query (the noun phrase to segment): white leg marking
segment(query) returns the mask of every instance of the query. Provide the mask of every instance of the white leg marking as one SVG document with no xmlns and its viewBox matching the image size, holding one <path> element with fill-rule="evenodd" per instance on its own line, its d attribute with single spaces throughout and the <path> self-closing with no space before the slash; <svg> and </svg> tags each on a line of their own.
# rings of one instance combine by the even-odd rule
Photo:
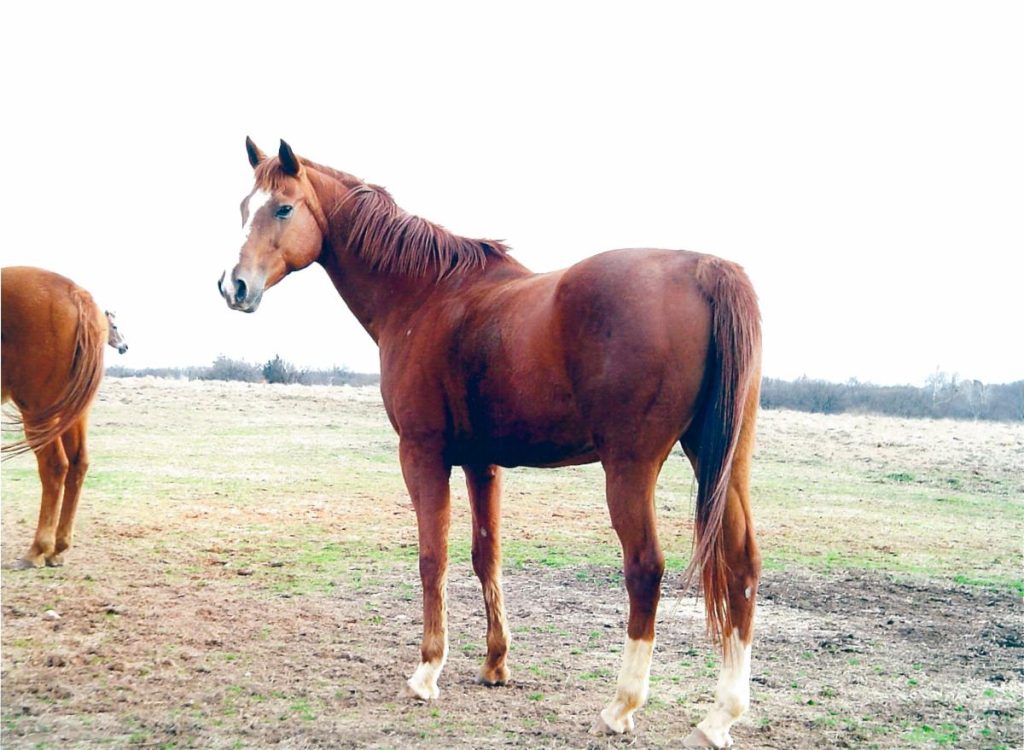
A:
<svg viewBox="0 0 1024 750">
<path fill-rule="evenodd" d="M 447 654 L 447 644 L 444 657 L 435 662 L 421 662 L 412 676 L 407 682 L 407 687 L 409 695 L 425 701 L 434 700 L 439 696 L 439 690 L 437 682 L 445 663 Z"/>
<path fill-rule="evenodd" d="M 736 630 L 729 637 L 716 692 L 716 703 L 709 713 L 697 726 L 716 747 L 724 748 L 732 746 L 733 742 L 728 729 L 746 710 L 749 705 L 750 683 L 751 646 L 742 642 Z"/>
<path fill-rule="evenodd" d="M 633 713 L 645 703 L 648 694 L 649 676 L 654 644 L 653 640 L 649 641 L 628 639 L 623 652 L 623 659 L 615 697 L 600 713 L 600 718 L 608 729 L 616 733 L 632 732 L 634 728 Z"/>
</svg>

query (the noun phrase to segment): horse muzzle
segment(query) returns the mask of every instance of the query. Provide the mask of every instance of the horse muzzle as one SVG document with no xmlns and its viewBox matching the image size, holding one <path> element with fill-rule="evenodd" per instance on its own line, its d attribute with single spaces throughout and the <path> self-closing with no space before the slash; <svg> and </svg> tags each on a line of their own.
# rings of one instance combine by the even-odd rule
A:
<svg viewBox="0 0 1024 750">
<path fill-rule="evenodd" d="M 255 312 L 259 306 L 265 286 L 262 281 L 256 282 L 238 276 L 233 272 L 225 271 L 218 281 L 218 289 L 230 309 L 250 313 Z"/>
</svg>

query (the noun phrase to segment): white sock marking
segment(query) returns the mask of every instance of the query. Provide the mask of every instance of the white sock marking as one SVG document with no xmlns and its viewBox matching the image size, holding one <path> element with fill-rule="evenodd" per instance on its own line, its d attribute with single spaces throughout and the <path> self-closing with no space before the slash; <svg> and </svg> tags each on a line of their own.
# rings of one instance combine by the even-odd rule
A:
<svg viewBox="0 0 1024 750">
<path fill-rule="evenodd" d="M 750 683 L 751 646 L 742 642 L 736 630 L 729 636 L 727 653 L 723 658 L 723 663 L 716 691 L 716 703 L 705 718 L 698 724 L 698 728 L 718 747 L 729 747 L 733 744 L 728 729 L 746 710 L 749 705 Z"/>
<path fill-rule="evenodd" d="M 618 680 L 616 695 L 609 705 L 601 711 L 601 718 L 608 727 L 615 732 L 620 733 L 633 730 L 634 725 L 632 714 L 645 703 L 648 696 L 649 676 L 654 644 L 653 640 L 647 641 L 627 638 L 623 653 L 622 665 Z"/>
<path fill-rule="evenodd" d="M 439 690 L 437 682 L 446 661 L 447 649 L 446 645 L 445 654 L 438 662 L 421 662 L 407 682 L 408 689 L 419 698 L 426 701 L 436 699 L 439 695 Z"/>
</svg>

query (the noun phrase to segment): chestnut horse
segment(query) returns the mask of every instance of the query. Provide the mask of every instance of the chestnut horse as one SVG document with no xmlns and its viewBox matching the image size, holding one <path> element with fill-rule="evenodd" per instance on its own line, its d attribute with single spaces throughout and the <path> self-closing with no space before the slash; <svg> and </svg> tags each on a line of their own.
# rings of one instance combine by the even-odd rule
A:
<svg viewBox="0 0 1024 750">
<path fill-rule="evenodd" d="M 513 259 L 500 241 L 466 239 L 400 209 L 384 189 L 296 156 L 282 140 L 277 157 L 268 158 L 247 138 L 256 183 L 241 205 L 243 236 L 239 259 L 219 279 L 218 288 L 231 309 L 254 313 L 267 289 L 316 261 L 324 267 L 344 301 L 379 346 L 383 403 L 399 438 L 399 460 L 417 517 L 424 616 L 420 662 L 403 689 L 406 695 L 425 700 L 439 696 L 437 682 L 448 653 L 445 594 L 452 466 L 464 468 L 473 516 L 472 562 L 482 585 L 487 623 L 487 652 L 479 680 L 489 686 L 506 683 L 509 636 L 501 584 L 501 466 L 551 467 L 600 461 L 606 474 L 607 507 L 622 547 L 629 604 L 627 635 L 616 693 L 597 718 L 595 732 L 620 733 L 633 730 L 633 714 L 646 700 L 664 561 L 656 530 L 654 497 L 657 474 L 676 443 L 680 443 L 698 475 L 693 572 L 699 569 L 711 634 L 722 641 L 723 663 L 714 706 L 685 741 L 690 746 L 730 746 L 729 728 L 748 706 L 752 627 L 760 560 L 752 523 L 748 487 L 759 389 L 760 325 L 756 295 L 740 266 L 693 252 L 640 249 L 605 252 L 561 272 L 534 274 Z"/>
<path fill-rule="evenodd" d="M 120 334 L 109 328 L 107 316 L 99 310 L 89 293 L 66 278 L 55 273 L 31 267 L 11 267 L 2 269 L 2 312 L 2 401 L 12 401 L 21 413 L 14 423 L 24 428 L 25 438 L 2 445 L 6 457 L 34 450 L 42 486 L 40 513 L 34 540 L 26 555 L 8 567 L 24 568 L 62 565 L 65 552 L 72 546 L 75 515 L 89 462 L 86 437 L 88 413 L 102 378 L 104 344 L 128 348 Z"/>
</svg>

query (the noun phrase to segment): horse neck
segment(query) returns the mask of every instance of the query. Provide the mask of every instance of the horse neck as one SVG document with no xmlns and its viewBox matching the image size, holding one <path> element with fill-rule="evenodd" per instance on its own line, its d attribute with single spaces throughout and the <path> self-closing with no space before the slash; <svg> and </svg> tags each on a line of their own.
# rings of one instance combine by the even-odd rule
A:
<svg viewBox="0 0 1024 750">
<path fill-rule="evenodd" d="M 310 182 L 316 192 L 328 224 L 324 249 L 319 260 L 345 303 L 374 340 L 379 343 L 382 332 L 391 324 L 399 325 L 411 317 L 430 295 L 437 293 L 439 285 L 435 276 L 411 276 L 382 272 L 351 251 L 348 246 L 349 233 L 353 223 L 351 212 L 351 190 L 363 184 L 360 180 L 347 174 L 333 172 L 320 167 L 309 170 Z"/>
</svg>

